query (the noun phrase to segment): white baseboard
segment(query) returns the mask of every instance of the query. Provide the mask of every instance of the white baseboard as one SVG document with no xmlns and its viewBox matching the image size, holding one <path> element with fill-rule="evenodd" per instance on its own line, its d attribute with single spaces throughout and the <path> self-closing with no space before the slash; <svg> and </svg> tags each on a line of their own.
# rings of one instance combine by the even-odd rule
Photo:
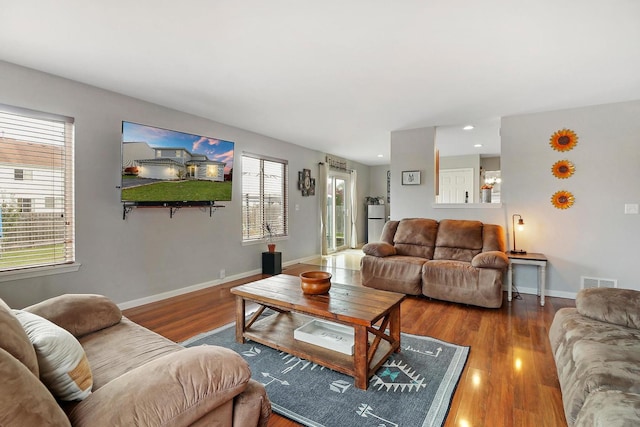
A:
<svg viewBox="0 0 640 427">
<path fill-rule="evenodd" d="M 224 279 L 218 279 L 173 290 L 117 304 L 120 309 L 123 310 L 159 301 L 192 292 L 220 285 L 232 281 L 263 273 L 261 269 L 257 269 L 230 276 L 228 276 Z M 290 266 L 295 264 L 302 263 L 318 258 L 321 255 L 317 255 L 284 262 L 282 266 Z"/>
</svg>

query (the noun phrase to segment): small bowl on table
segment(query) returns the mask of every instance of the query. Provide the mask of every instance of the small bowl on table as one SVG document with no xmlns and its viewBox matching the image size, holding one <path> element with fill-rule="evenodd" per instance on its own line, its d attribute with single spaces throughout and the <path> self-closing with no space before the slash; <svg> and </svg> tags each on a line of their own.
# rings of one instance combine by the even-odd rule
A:
<svg viewBox="0 0 640 427">
<path fill-rule="evenodd" d="M 304 294 L 315 295 L 327 294 L 331 286 L 331 273 L 320 271 L 309 271 L 300 274 L 301 288 Z"/>
</svg>

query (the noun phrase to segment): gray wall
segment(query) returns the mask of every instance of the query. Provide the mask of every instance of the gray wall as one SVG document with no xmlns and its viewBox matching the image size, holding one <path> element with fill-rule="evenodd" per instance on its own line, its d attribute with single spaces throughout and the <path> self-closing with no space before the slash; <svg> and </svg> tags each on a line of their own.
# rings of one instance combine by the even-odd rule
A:
<svg viewBox="0 0 640 427">
<path fill-rule="evenodd" d="M 580 289 L 580 275 L 618 279 L 618 287 L 640 290 L 640 283 L 635 265 L 640 241 L 640 215 L 624 215 L 624 203 L 640 203 L 640 101 L 636 101 L 504 118 L 502 122 L 502 199 L 508 203 L 508 214 L 521 213 L 527 225 L 526 231 L 517 236 L 518 245 L 531 251 L 545 252 L 550 260 L 549 282 L 552 289 L 562 292 L 575 292 Z M 553 132 L 567 127 L 576 132 L 579 138 L 577 146 L 572 151 L 562 152 L 554 151 L 548 143 Z M 551 196 L 558 190 L 571 191 L 575 197 L 575 206 L 565 210 L 557 210 L 550 202 Z M 555 161 L 567 159 L 574 163 L 576 170 L 575 175 L 567 179 L 558 179 L 552 175 L 551 168 Z"/>
<path fill-rule="evenodd" d="M 426 128 L 391 132 L 392 171 L 397 178 L 402 170 L 423 169 L 423 178 L 421 186 L 401 186 L 397 179 L 393 181 L 391 213 L 393 219 L 421 216 L 438 219 L 474 219 L 503 225 L 506 229 L 508 243 L 511 247 L 511 216 L 517 212 L 524 217 L 527 228 L 517 236 L 518 248 L 545 253 L 549 260 L 547 279 L 548 294 L 554 296 L 573 297 L 580 288 L 580 275 L 617 279 L 621 288 L 640 289 L 634 264 L 640 237 L 640 215 L 624 215 L 624 203 L 640 203 L 640 146 L 638 140 L 640 133 L 640 101 L 629 102 L 509 117 L 503 118 L 501 134 L 502 206 L 475 205 L 446 208 L 433 206 L 433 139 L 427 138 L 434 128 Z M 553 132 L 563 128 L 573 129 L 579 136 L 578 145 L 571 151 L 560 153 L 550 147 L 549 140 Z M 575 176 L 565 180 L 556 179 L 551 173 L 551 166 L 560 159 L 570 159 L 576 166 Z M 572 191 L 576 199 L 575 206 L 566 210 L 558 210 L 550 204 L 552 194 L 561 189 Z M 518 266 L 515 281 L 528 290 L 536 290 L 535 268 Z"/>
<path fill-rule="evenodd" d="M 398 219 L 410 217 L 430 217 L 430 206 L 434 198 L 434 157 L 435 127 L 404 130 L 391 132 L 391 207 L 390 211 L 391 219 Z M 417 170 L 421 172 L 421 185 L 402 185 L 401 176 L 402 172 L 410 170 Z"/>
<path fill-rule="evenodd" d="M 241 156 L 243 151 L 262 154 L 289 160 L 290 204 L 290 239 L 276 242 L 285 262 L 302 259 L 319 254 L 320 243 L 318 229 L 318 197 L 303 197 L 297 189 L 297 172 L 305 168 L 311 169 L 313 177 L 318 178 L 318 162 L 324 160 L 324 154 L 292 144 L 82 84 L 0 61 L 0 103 L 75 117 L 76 221 L 76 260 L 83 265 L 77 272 L 0 282 L 0 297 L 16 308 L 64 293 L 101 293 L 120 303 L 143 299 L 187 287 L 219 283 L 220 269 L 225 269 L 227 279 L 261 270 L 261 252 L 267 249 L 265 244 L 243 245 L 241 241 Z M 123 222 L 119 191 L 121 120 L 134 122 L 235 141 L 233 200 L 209 217 L 209 213 L 196 208 L 180 209 L 171 220 L 167 209 L 135 209 Z M 369 167 L 348 161 L 348 167 L 358 170 L 358 194 L 368 193 Z M 358 219 L 359 241 L 364 234 L 364 221 L 362 213 Z"/>
</svg>

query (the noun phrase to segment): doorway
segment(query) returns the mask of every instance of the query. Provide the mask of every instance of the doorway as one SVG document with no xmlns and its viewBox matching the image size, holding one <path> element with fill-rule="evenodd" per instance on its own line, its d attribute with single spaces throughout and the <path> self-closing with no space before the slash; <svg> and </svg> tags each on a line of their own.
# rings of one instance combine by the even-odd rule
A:
<svg viewBox="0 0 640 427">
<path fill-rule="evenodd" d="M 348 248 L 351 228 L 350 209 L 351 204 L 350 197 L 350 175 L 342 173 L 330 172 L 327 178 L 327 225 L 326 230 L 327 250 L 329 253 L 339 251 Z"/>
</svg>

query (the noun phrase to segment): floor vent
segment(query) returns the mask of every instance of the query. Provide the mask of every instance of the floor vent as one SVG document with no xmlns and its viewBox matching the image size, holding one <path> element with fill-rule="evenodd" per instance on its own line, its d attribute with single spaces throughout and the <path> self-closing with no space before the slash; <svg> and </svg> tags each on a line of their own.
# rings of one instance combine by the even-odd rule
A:
<svg viewBox="0 0 640 427">
<path fill-rule="evenodd" d="M 602 278 L 594 277 L 581 276 L 581 289 L 590 288 L 617 288 L 617 279 Z"/>
</svg>

